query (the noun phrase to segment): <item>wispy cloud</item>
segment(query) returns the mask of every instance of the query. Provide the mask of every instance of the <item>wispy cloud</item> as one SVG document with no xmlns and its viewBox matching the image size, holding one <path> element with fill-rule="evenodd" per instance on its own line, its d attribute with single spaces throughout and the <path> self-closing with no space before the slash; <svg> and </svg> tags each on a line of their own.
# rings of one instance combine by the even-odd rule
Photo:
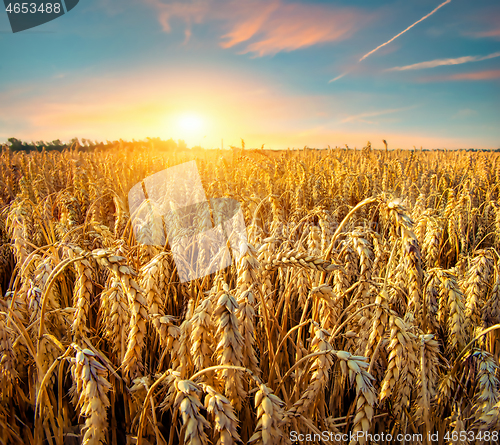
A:
<svg viewBox="0 0 500 445">
<path fill-rule="evenodd" d="M 260 56 L 273 54 L 283 51 L 290 51 L 318 44 L 343 40 L 349 37 L 360 25 L 359 21 L 361 14 L 353 11 L 316 5 L 296 4 L 281 4 L 272 10 L 268 17 L 260 23 L 260 27 L 256 29 L 253 35 L 248 37 L 246 22 L 236 24 L 228 36 L 241 36 L 241 32 L 246 32 L 247 40 L 254 37 L 256 41 L 248 44 L 244 52 L 250 52 Z M 226 47 L 233 46 L 231 40 L 222 45 Z"/>
<path fill-rule="evenodd" d="M 380 110 L 371 112 L 367 112 L 349 116 L 341 120 L 342 123 L 354 122 L 375 123 L 372 121 L 366 120 L 365 118 L 377 117 L 378 116 L 390 114 L 398 112 L 404 111 L 415 108 L 418 105 L 412 105 L 414 106 L 399 108 Z"/>
<path fill-rule="evenodd" d="M 478 114 L 479 113 L 475 110 L 468 108 L 463 108 L 465 109 L 461 109 L 456 113 L 452 116 L 452 119 L 459 119 L 470 118 L 470 117 Z"/>
<path fill-rule="evenodd" d="M 403 34 L 419 23 L 426 19 L 432 15 L 445 5 L 451 2 L 451 0 L 446 0 L 438 6 L 432 11 L 420 19 L 409 26 L 404 30 L 396 35 L 392 38 L 384 43 L 380 45 L 360 58 L 359 61 L 360 62 L 381 48 L 390 43 Z"/>
<path fill-rule="evenodd" d="M 186 41 L 188 40 L 191 35 L 191 28 L 193 23 L 201 23 L 206 15 L 210 12 L 211 1 L 195 2 L 173 2 L 165 3 L 160 0 L 145 0 L 146 3 L 154 7 L 158 12 L 158 19 L 162 27 L 165 32 L 171 32 L 171 27 L 170 22 L 175 19 L 180 19 L 184 21 L 186 25 L 185 33 Z"/>
<path fill-rule="evenodd" d="M 500 52 L 496 52 L 485 56 L 467 56 L 456 58 L 441 59 L 437 59 L 429 61 L 421 62 L 409 65 L 397 67 L 390 68 L 385 71 L 398 71 L 415 70 L 433 68 L 438 66 L 457 65 L 471 62 L 475 62 L 482 61 L 498 57 L 500 57 Z"/>
<path fill-rule="evenodd" d="M 485 2 L 482 8 L 478 1 L 477 5 L 468 15 L 467 20 L 462 28 L 461 34 L 468 37 L 477 38 L 488 38 L 498 40 L 500 37 L 500 4 L 497 2 Z"/>
<path fill-rule="evenodd" d="M 240 51 L 244 53 L 252 53 L 257 56 L 272 55 L 282 51 L 291 51 L 324 43 L 339 41 L 347 38 L 367 22 L 367 14 L 353 8 L 342 8 L 316 4 L 286 3 L 282 0 L 248 0 L 244 2 L 237 0 L 207 0 L 192 2 L 188 1 L 164 3 L 160 0 L 145 0 L 159 11 L 159 20 L 165 32 L 170 32 L 172 20 L 181 19 L 186 23 L 186 36 L 190 35 L 192 24 L 213 21 L 222 22 L 222 29 L 228 30 L 221 36 L 223 40 L 220 45 L 224 48 L 231 48 L 242 44 L 247 45 Z"/>
<path fill-rule="evenodd" d="M 271 14 L 278 9 L 280 5 L 279 1 L 272 1 L 267 4 L 263 4 L 259 7 L 248 11 L 250 14 L 245 14 L 247 18 L 243 18 L 236 24 L 232 26 L 234 27 L 226 34 L 222 38 L 227 40 L 224 42 L 220 45 L 226 49 L 246 41 L 250 39 L 261 30 L 261 29 L 270 18 Z"/>
<path fill-rule="evenodd" d="M 422 77 L 419 81 L 424 82 L 447 81 L 468 81 L 489 80 L 500 79 L 500 69 L 496 69 L 494 70 L 486 70 L 474 72 L 464 73 L 460 73 L 449 75 L 442 75 Z"/>
<path fill-rule="evenodd" d="M 493 29 L 488 31 L 468 32 L 464 34 L 466 35 L 478 38 L 499 37 L 500 37 L 500 28 L 496 28 L 498 29 Z"/>
</svg>

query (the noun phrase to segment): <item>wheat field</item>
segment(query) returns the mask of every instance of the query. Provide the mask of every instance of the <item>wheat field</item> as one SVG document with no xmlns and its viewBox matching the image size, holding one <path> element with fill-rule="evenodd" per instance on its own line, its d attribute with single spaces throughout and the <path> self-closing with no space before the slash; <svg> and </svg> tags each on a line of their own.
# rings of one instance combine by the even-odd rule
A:
<svg viewBox="0 0 500 445">
<path fill-rule="evenodd" d="M 334 149 L 272 152 L 259 150 L 156 152 L 146 144 L 138 143 L 91 151 L 12 152 L 4 146 L 0 159 L 0 259 L 0 444 L 186 444 L 240 444 L 497 443 L 500 423 L 499 363 L 500 283 L 500 154 L 491 152 L 390 151 Z M 249 247 L 244 257 L 222 271 L 187 283 L 180 283 L 169 246 L 144 246 L 134 239 L 127 198 L 130 188 L 149 175 L 195 158 L 208 198 L 231 197 L 239 201 L 245 218 Z"/>
</svg>

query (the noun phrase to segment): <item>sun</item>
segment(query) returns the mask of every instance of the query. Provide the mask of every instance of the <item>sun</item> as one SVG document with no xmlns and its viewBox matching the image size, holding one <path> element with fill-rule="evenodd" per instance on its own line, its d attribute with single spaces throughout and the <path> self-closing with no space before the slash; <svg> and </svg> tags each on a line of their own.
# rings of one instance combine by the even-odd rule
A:
<svg viewBox="0 0 500 445">
<path fill-rule="evenodd" d="M 187 113 L 179 116 L 178 121 L 179 129 L 183 132 L 193 135 L 195 135 L 202 131 L 204 126 L 204 122 L 202 118 L 198 115 L 193 113 Z"/>
<path fill-rule="evenodd" d="M 184 110 L 170 113 L 164 116 L 161 122 L 162 130 L 158 133 L 161 137 L 167 139 L 171 138 L 177 141 L 184 141 L 188 147 L 213 145 L 216 138 L 212 138 L 213 130 L 213 125 L 212 116 L 193 110 Z"/>
</svg>

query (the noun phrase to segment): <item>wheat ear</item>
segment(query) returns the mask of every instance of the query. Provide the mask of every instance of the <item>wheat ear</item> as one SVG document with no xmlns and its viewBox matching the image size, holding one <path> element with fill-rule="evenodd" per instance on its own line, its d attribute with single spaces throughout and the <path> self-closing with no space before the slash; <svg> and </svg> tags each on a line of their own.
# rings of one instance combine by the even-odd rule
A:
<svg viewBox="0 0 500 445">
<path fill-rule="evenodd" d="M 82 445 L 99 445 L 105 441 L 105 433 L 107 429 L 107 415 L 106 411 L 110 404 L 107 394 L 112 387 L 107 378 L 107 369 L 97 361 L 95 353 L 88 349 L 81 349 L 77 344 L 72 345 L 76 352 L 76 356 L 71 359 L 72 364 L 71 369 L 74 385 L 75 398 L 77 401 L 76 405 L 80 408 L 80 414 L 86 418 L 84 435 Z"/>
</svg>

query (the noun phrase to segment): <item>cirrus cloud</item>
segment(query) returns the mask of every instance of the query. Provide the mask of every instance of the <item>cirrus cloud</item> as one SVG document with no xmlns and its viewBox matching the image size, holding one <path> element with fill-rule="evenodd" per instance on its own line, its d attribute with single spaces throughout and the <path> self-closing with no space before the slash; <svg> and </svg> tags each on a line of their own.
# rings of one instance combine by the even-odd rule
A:
<svg viewBox="0 0 500 445">
<path fill-rule="evenodd" d="M 390 68 L 385 71 L 398 71 L 413 70 L 433 68 L 439 66 L 454 65 L 463 64 L 465 63 L 482 61 L 498 57 L 500 57 L 500 52 L 496 52 L 485 56 L 467 56 L 456 58 L 441 59 L 437 59 L 430 61 L 421 62 L 409 65 L 397 67 Z"/>
<path fill-rule="evenodd" d="M 364 112 L 359 114 L 349 116 L 341 120 L 342 123 L 355 122 L 360 122 L 367 123 L 371 124 L 376 122 L 364 119 L 367 118 L 376 117 L 389 114 L 397 113 L 409 110 L 417 107 L 418 105 L 409 106 L 400 108 L 387 109 L 368 112 Z"/>
<path fill-rule="evenodd" d="M 287 52 L 320 44 L 339 41 L 349 38 L 358 29 L 364 26 L 369 19 L 369 15 L 359 9 L 307 3 L 286 3 L 282 0 L 251 0 L 243 2 L 236 0 L 203 0 L 165 3 L 161 0 L 145 0 L 159 11 L 158 19 L 166 33 L 171 31 L 171 21 L 181 19 L 186 23 L 186 37 L 191 36 L 191 25 L 214 21 L 222 22 L 222 28 L 226 31 L 221 36 L 221 47 L 230 48 L 240 45 L 244 45 L 240 52 L 253 54 L 257 56 L 273 55 L 283 51 Z"/>
<path fill-rule="evenodd" d="M 464 34 L 477 38 L 499 37 L 500 37 L 500 28 L 496 28 L 498 29 L 492 29 L 488 31 L 483 31 L 471 32 Z"/>
<path fill-rule="evenodd" d="M 500 69 L 495 69 L 493 70 L 485 70 L 473 72 L 452 74 L 453 75 L 444 75 L 430 76 L 424 77 L 419 80 L 422 82 L 449 81 L 470 81 L 489 80 L 500 79 Z"/>
</svg>

